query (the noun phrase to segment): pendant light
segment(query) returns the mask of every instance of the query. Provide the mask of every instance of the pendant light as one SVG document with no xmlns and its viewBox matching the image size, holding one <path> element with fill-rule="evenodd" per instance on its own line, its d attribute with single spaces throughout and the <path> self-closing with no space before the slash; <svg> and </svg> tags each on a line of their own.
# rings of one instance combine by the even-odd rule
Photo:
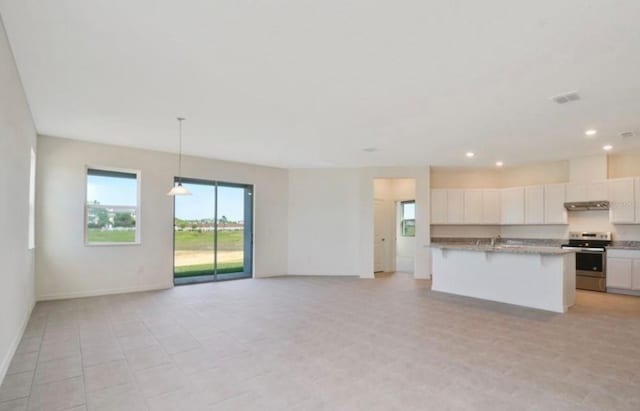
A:
<svg viewBox="0 0 640 411">
<path fill-rule="evenodd" d="M 167 194 L 169 196 L 187 195 L 191 195 L 191 192 L 182 185 L 182 173 L 181 169 L 182 157 L 182 125 L 185 118 L 179 116 L 177 119 L 179 123 L 179 158 L 178 181 Z"/>
</svg>

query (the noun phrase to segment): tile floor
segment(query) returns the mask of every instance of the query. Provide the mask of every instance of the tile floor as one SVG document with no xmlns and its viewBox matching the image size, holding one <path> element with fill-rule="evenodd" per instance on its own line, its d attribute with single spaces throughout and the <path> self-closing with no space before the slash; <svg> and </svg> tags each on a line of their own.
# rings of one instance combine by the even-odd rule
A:
<svg viewBox="0 0 640 411">
<path fill-rule="evenodd" d="M 406 275 L 398 274 L 373 280 L 327 277 L 296 277 L 238 281 L 179 287 L 165 291 L 38 303 L 0 392 L 0 410 L 423 410 L 427 409 L 512 410 L 640 410 L 640 298 L 579 292 L 577 304 L 566 316 L 431 292 L 428 281 L 415 281 Z"/>
</svg>

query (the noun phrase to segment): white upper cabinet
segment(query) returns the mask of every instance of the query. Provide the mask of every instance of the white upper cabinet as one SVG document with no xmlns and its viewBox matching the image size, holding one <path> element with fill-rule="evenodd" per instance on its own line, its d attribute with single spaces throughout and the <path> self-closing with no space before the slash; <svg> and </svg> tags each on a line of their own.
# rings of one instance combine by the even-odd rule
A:
<svg viewBox="0 0 640 411">
<path fill-rule="evenodd" d="M 587 201 L 605 201 L 609 199 L 608 192 L 608 181 L 596 181 L 588 184 L 587 187 Z"/>
<path fill-rule="evenodd" d="M 448 224 L 448 215 L 447 210 L 448 206 L 447 201 L 447 189 L 432 189 L 431 192 L 431 224 Z"/>
<path fill-rule="evenodd" d="M 525 224 L 544 224 L 544 186 L 529 186 L 525 188 Z"/>
<path fill-rule="evenodd" d="M 494 189 L 483 190 L 483 223 L 488 224 L 500 224 L 501 220 L 501 203 L 500 190 Z"/>
<path fill-rule="evenodd" d="M 447 195 L 448 221 L 449 224 L 464 224 L 464 190 L 458 189 L 454 189 L 452 190 L 448 190 Z"/>
<path fill-rule="evenodd" d="M 549 184 L 544 186 L 545 195 L 544 197 L 545 209 L 544 216 L 545 224 L 567 224 L 568 222 L 567 211 L 564 206 L 566 199 L 566 184 Z"/>
<path fill-rule="evenodd" d="M 640 224 L 640 177 L 639 177 L 635 179 L 635 217 L 636 223 Z"/>
<path fill-rule="evenodd" d="M 600 201 L 607 200 L 608 198 L 608 192 L 607 181 L 593 181 L 595 182 L 583 183 L 566 183 L 566 202 Z"/>
<path fill-rule="evenodd" d="M 518 187 L 514 188 L 501 189 L 501 220 L 502 224 L 510 225 L 523 224 L 525 223 L 525 191 L 523 187 Z"/>
<path fill-rule="evenodd" d="M 496 189 L 433 189 L 431 192 L 431 224 L 501 224 L 501 217 L 500 190 Z"/>
<path fill-rule="evenodd" d="M 585 183 L 552 184 L 500 189 L 432 189 L 431 194 L 431 224 L 498 224 L 511 225 L 568 224 L 568 214 L 564 206 L 565 202 L 598 201 L 608 200 L 610 204 L 610 222 L 618 224 L 640 224 L 640 177 L 632 177 Z"/>
<path fill-rule="evenodd" d="M 635 179 L 631 178 L 622 178 L 620 179 L 609 180 L 610 221 L 613 223 L 636 223 L 635 212 Z"/>
<path fill-rule="evenodd" d="M 566 183 L 566 202 L 576 202 L 587 201 L 587 183 Z"/>
<path fill-rule="evenodd" d="M 483 217 L 483 190 L 476 189 L 464 190 L 464 217 L 463 219 L 465 224 L 480 224 L 484 222 Z"/>
</svg>

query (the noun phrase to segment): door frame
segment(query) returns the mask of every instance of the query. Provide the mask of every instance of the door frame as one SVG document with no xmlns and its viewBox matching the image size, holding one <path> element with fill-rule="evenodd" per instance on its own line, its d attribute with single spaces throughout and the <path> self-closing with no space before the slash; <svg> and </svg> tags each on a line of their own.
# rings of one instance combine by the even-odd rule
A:
<svg viewBox="0 0 640 411">
<path fill-rule="evenodd" d="M 254 223 L 255 219 L 254 200 L 254 185 L 250 184 L 226 182 L 224 181 L 174 176 L 174 185 L 178 182 L 213 186 L 215 190 L 214 199 L 214 229 L 213 234 L 214 240 L 213 261 L 214 265 L 213 273 L 209 275 L 193 276 L 194 281 L 187 281 L 176 283 L 175 270 L 175 197 L 173 198 L 172 239 L 173 248 L 172 251 L 172 281 L 174 286 L 213 282 L 227 281 L 239 279 L 246 279 L 254 277 L 253 257 L 254 253 Z M 243 241 L 244 248 L 243 253 L 243 273 L 237 273 L 237 276 L 228 276 L 228 278 L 219 278 L 217 270 L 218 215 L 218 187 L 232 187 L 244 189 L 244 205 L 243 216 L 244 220 Z"/>
</svg>

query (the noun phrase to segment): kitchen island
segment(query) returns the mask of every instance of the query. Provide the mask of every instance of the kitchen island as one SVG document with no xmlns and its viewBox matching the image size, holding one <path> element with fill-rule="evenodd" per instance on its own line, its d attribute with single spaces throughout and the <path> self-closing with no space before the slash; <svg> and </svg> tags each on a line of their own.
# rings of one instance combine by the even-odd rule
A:
<svg viewBox="0 0 640 411">
<path fill-rule="evenodd" d="M 563 313 L 575 303 L 575 253 L 558 247 L 545 247 L 500 245 L 496 246 L 486 245 L 452 244 L 431 244 L 432 254 L 432 290 L 544 310 Z"/>
</svg>

